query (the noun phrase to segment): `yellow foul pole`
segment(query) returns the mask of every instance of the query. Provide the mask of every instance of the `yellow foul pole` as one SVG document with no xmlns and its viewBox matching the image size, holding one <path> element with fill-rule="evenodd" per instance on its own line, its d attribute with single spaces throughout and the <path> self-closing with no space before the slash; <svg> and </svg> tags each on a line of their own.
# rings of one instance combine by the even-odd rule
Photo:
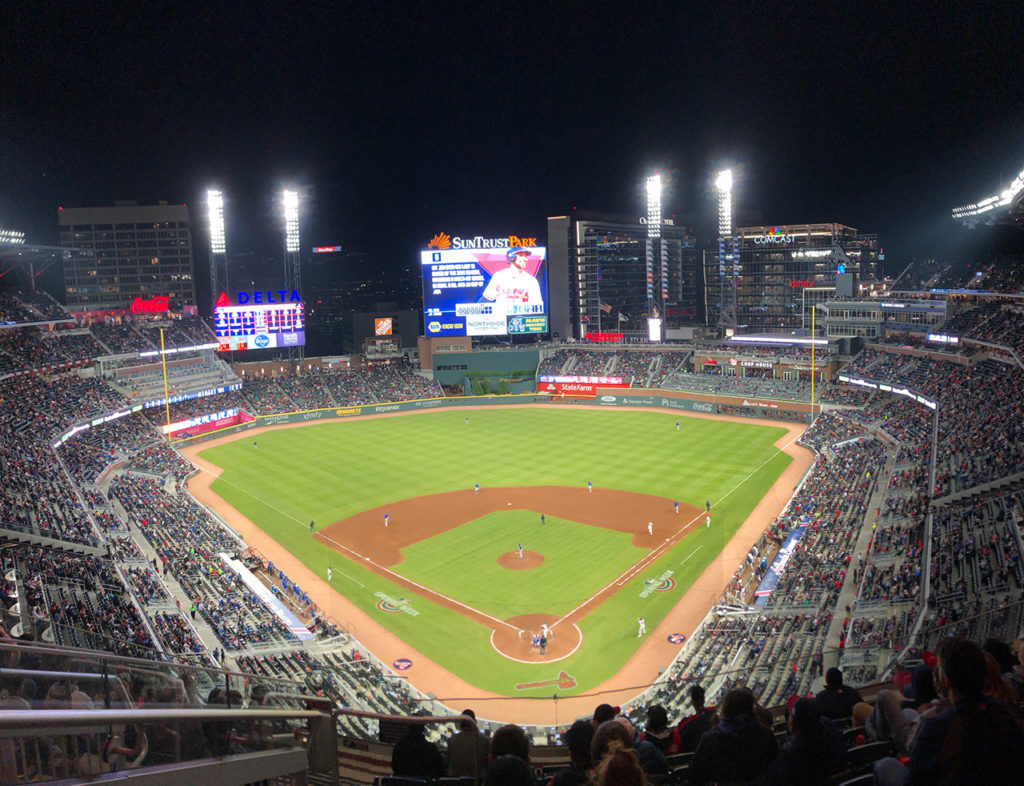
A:
<svg viewBox="0 0 1024 786">
<path fill-rule="evenodd" d="M 168 427 L 170 424 L 168 390 L 166 361 L 164 335 L 164 329 L 160 327 L 160 339 L 161 359 L 163 375 L 166 420 Z M 170 435 L 168 432 L 168 439 Z"/>
<path fill-rule="evenodd" d="M 815 340 L 816 335 L 815 328 L 815 321 L 816 309 L 812 302 L 812 313 L 811 356 L 811 408 L 812 422 L 814 417 L 815 383 Z"/>
</svg>

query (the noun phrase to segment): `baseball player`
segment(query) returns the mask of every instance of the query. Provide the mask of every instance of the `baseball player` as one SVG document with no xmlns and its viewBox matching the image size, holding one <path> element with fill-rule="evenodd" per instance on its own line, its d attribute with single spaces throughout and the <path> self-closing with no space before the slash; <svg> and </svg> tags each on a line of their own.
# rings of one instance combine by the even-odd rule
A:
<svg viewBox="0 0 1024 786">
<path fill-rule="evenodd" d="M 674 500 L 673 503 L 674 513 L 677 514 L 679 513 L 679 504 L 678 500 Z"/>
<path fill-rule="evenodd" d="M 711 519 L 710 515 L 706 515 L 706 528 L 710 528 Z"/>
<path fill-rule="evenodd" d="M 330 566 L 328 566 L 327 569 L 327 579 L 329 583 L 331 582 L 332 578 L 332 570 Z"/>
<path fill-rule="evenodd" d="M 549 634 L 549 630 L 546 623 L 541 623 L 541 637 L 547 638 Z"/>
<path fill-rule="evenodd" d="M 384 515 L 384 523 L 386 529 L 388 526 L 389 520 L 389 516 L 387 512 L 385 512 Z"/>
<path fill-rule="evenodd" d="M 543 306 L 543 300 L 539 282 L 527 269 L 531 252 L 525 248 L 510 248 L 506 255 L 509 267 L 494 273 L 480 297 L 483 300 L 514 304 L 537 304 Z"/>
<path fill-rule="evenodd" d="M 464 422 L 467 424 L 468 424 L 468 416 L 464 418 Z"/>
<path fill-rule="evenodd" d="M 254 449 L 258 449 L 257 441 L 255 439 L 253 443 Z"/>
<path fill-rule="evenodd" d="M 309 526 L 311 534 L 314 532 L 315 522 L 314 520 L 310 520 Z"/>
<path fill-rule="evenodd" d="M 546 524 L 546 519 L 545 514 L 542 513 L 540 516 L 540 522 L 542 526 Z"/>
<path fill-rule="evenodd" d="M 518 555 L 521 560 L 523 557 L 523 547 L 521 543 L 519 543 L 518 546 Z"/>
<path fill-rule="evenodd" d="M 638 630 L 637 637 L 639 638 L 645 635 L 646 631 L 645 618 L 641 616 L 637 620 L 638 626 Z"/>
<path fill-rule="evenodd" d="M 474 494 L 478 494 L 479 492 L 479 487 L 480 489 L 479 483 L 476 483 L 474 486 Z"/>
<path fill-rule="evenodd" d="M 649 521 L 647 527 L 647 528 L 649 535 L 653 535 L 653 521 Z"/>
<path fill-rule="evenodd" d="M 680 425 L 678 421 L 676 421 L 675 424 L 675 430 L 678 432 L 680 429 Z"/>
<path fill-rule="evenodd" d="M 706 500 L 706 512 L 710 513 L 710 501 L 708 500 Z"/>
<path fill-rule="evenodd" d="M 587 486 L 588 493 L 592 493 L 592 484 L 588 479 Z"/>
</svg>

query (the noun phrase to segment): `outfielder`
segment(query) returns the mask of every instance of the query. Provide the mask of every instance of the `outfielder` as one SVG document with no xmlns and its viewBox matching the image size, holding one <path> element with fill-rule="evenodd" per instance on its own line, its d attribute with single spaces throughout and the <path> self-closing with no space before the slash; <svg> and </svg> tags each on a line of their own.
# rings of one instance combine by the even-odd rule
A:
<svg viewBox="0 0 1024 786">
<path fill-rule="evenodd" d="M 638 630 L 637 637 L 639 638 L 645 635 L 646 631 L 645 618 L 641 616 L 637 620 L 638 626 Z"/>
<path fill-rule="evenodd" d="M 332 570 L 330 566 L 328 566 L 327 569 L 327 579 L 329 583 L 331 582 L 332 578 Z"/>
</svg>

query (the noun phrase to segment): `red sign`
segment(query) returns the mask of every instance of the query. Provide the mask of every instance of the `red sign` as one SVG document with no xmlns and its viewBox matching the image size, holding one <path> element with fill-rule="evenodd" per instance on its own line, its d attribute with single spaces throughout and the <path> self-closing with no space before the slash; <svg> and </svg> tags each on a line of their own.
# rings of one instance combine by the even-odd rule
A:
<svg viewBox="0 0 1024 786">
<path fill-rule="evenodd" d="M 592 384 L 580 383 L 562 383 L 548 382 L 538 384 L 538 392 L 549 393 L 553 395 L 564 395 L 584 397 L 596 397 L 596 386 Z"/>
<path fill-rule="evenodd" d="M 799 288 L 808 288 L 814 286 L 814 282 L 810 280 L 791 280 L 787 283 L 789 287 L 794 289 Z"/>
<path fill-rule="evenodd" d="M 157 296 L 149 300 L 144 300 L 136 296 L 131 305 L 131 312 L 135 314 L 168 312 L 169 308 L 169 296 Z"/>
<path fill-rule="evenodd" d="M 588 331 L 584 337 L 587 341 L 598 343 L 604 343 L 621 342 L 623 337 L 623 333 L 601 332 L 592 332 Z"/>
</svg>

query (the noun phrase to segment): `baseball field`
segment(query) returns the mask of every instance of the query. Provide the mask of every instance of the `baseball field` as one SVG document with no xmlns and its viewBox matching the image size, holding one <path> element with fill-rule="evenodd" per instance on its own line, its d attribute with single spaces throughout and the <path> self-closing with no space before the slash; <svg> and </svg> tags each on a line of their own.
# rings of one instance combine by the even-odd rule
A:
<svg viewBox="0 0 1024 786">
<path fill-rule="evenodd" d="M 319 605 L 344 624 L 344 607 L 354 606 L 408 645 L 410 666 L 425 657 L 480 690 L 503 696 L 571 695 L 593 689 L 618 673 L 718 555 L 793 459 L 775 444 L 790 432 L 781 426 L 643 411 L 501 407 L 334 421 L 247 433 L 198 450 L 202 465 L 220 471 L 210 488 L 229 510 L 237 511 L 324 581 L 330 566 L 332 597 Z M 544 654 L 531 641 L 544 624 L 550 632 Z M 370 633 L 353 626 L 355 635 L 365 642 Z M 649 633 L 638 637 L 639 617 Z"/>
</svg>

